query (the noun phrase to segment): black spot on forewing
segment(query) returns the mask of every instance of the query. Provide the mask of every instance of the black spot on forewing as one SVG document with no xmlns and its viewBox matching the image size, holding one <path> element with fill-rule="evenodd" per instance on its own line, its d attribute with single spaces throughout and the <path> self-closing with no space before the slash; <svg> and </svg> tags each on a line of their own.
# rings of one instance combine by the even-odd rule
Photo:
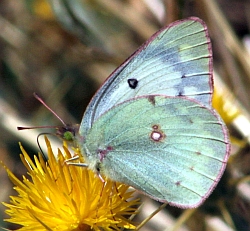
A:
<svg viewBox="0 0 250 231">
<path fill-rule="evenodd" d="M 138 80 L 134 78 L 130 78 L 132 79 L 128 79 L 127 81 L 129 85 L 129 86 L 131 89 L 135 89 L 138 85 Z"/>
</svg>

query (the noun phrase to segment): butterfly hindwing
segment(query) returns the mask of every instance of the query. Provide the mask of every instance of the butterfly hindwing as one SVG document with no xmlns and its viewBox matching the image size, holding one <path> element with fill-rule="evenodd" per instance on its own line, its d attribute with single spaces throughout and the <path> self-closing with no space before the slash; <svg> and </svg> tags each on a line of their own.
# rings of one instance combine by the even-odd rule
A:
<svg viewBox="0 0 250 231">
<path fill-rule="evenodd" d="M 214 188 L 221 176 L 225 168 L 229 150 L 229 144 L 226 127 L 219 117 L 213 110 L 188 99 L 177 97 L 153 96 L 147 96 L 129 100 L 112 108 L 97 119 L 88 133 L 84 142 L 83 147 L 86 153 L 86 159 L 92 167 L 100 165 L 101 173 L 115 181 L 126 183 L 159 201 L 167 201 L 171 204 L 179 207 L 186 208 L 196 207 L 204 201 Z"/>
</svg>

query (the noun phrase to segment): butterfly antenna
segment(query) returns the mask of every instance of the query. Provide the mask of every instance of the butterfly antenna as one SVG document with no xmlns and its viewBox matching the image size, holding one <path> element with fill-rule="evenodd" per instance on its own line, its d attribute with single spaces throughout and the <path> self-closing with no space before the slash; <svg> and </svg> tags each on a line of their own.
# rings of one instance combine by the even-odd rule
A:
<svg viewBox="0 0 250 231">
<path fill-rule="evenodd" d="M 39 126 L 25 127 L 19 127 L 18 125 L 17 129 L 20 130 L 34 129 L 45 128 L 55 128 L 55 129 L 59 127 L 57 126 Z"/>
<path fill-rule="evenodd" d="M 74 125 L 69 125 L 64 122 L 50 107 L 46 104 L 38 94 L 34 92 L 33 94 L 36 99 L 51 112 L 54 116 L 60 120 L 63 125 L 64 126 L 43 126 L 25 127 L 17 127 L 18 130 L 34 129 L 43 128 L 54 128 L 57 130 L 56 135 L 67 141 L 73 141 L 74 138 L 76 133 L 79 129 L 79 125 L 78 124 Z M 39 136 L 43 134 L 54 134 L 52 133 L 41 133 Z M 40 149 L 42 152 L 41 148 Z M 38 143 L 39 145 L 39 142 Z"/>
<path fill-rule="evenodd" d="M 33 94 L 36 99 L 51 112 L 54 116 L 60 120 L 63 125 L 63 127 L 67 128 L 68 127 L 66 123 L 49 107 L 42 99 L 38 94 L 34 92 Z M 43 128 L 41 129 L 48 128 L 53 128 L 58 129 L 61 127 L 55 126 L 40 126 L 24 127 L 19 127 L 18 125 L 17 129 L 20 130 L 32 129 L 36 129 Z M 42 132 L 41 134 L 43 134 Z"/>
<path fill-rule="evenodd" d="M 50 108 L 42 99 L 35 91 L 33 94 L 35 98 L 49 110 L 53 115 L 59 119 L 64 126 L 67 126 L 65 122 Z"/>
</svg>

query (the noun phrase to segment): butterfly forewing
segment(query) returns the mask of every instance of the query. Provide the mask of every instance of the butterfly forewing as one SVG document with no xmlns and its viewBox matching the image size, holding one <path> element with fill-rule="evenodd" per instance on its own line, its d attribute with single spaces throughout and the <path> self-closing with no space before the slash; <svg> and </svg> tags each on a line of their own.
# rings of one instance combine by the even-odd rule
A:
<svg viewBox="0 0 250 231">
<path fill-rule="evenodd" d="M 185 96 L 189 98 L 195 99 L 207 107 L 211 107 L 211 96 L 213 87 L 212 80 L 212 60 L 211 45 L 206 26 L 203 21 L 197 18 L 190 18 L 190 19 L 178 21 L 171 24 L 167 27 L 161 30 L 154 35 L 134 53 L 131 57 L 115 70 L 96 94 L 90 103 L 85 113 L 80 129 L 80 133 L 85 134 L 97 118 L 105 112 L 116 105 L 125 101 L 139 96 L 160 94 L 168 96 Z"/>
<path fill-rule="evenodd" d="M 86 160 L 93 166 L 98 163 L 101 169 L 101 173 L 106 176 L 115 181 L 122 182 L 130 185 L 157 200 L 162 201 L 167 201 L 173 205 L 184 208 L 190 208 L 195 207 L 202 203 L 212 191 L 218 182 L 224 170 L 228 158 L 229 148 L 229 144 L 226 126 L 224 124 L 215 112 L 191 100 L 175 97 L 153 96 L 148 96 L 130 100 L 116 106 L 97 119 L 90 130 L 83 145 L 83 150 L 86 154 Z"/>
</svg>

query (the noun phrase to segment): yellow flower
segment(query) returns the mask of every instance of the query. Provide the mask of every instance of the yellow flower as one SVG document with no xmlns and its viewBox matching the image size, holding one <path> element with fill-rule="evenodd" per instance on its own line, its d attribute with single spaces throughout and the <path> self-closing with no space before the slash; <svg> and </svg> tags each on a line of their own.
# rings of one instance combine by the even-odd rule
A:
<svg viewBox="0 0 250 231">
<path fill-rule="evenodd" d="M 49 20 L 54 19 L 53 11 L 52 10 L 48 1 L 44 0 L 36 0 L 32 2 L 31 3 L 31 7 L 33 12 L 37 15 L 43 18 L 43 19 L 47 19 Z"/>
<path fill-rule="evenodd" d="M 234 101 L 233 96 L 228 93 L 222 89 L 218 88 L 217 87 L 214 91 L 214 93 L 212 103 L 213 106 L 223 119 L 226 124 L 230 124 L 240 113 L 239 109 L 234 103 L 235 99 Z"/>
<path fill-rule="evenodd" d="M 7 208 L 6 213 L 11 217 L 5 220 L 23 226 L 18 230 L 34 230 L 38 231 L 47 230 L 76 230 L 119 230 L 123 228 L 135 229 L 135 227 L 127 217 L 136 213 L 136 207 L 139 202 L 131 198 L 133 191 L 128 191 L 128 186 L 107 180 L 105 184 L 91 171 L 86 168 L 67 165 L 64 161 L 72 157 L 66 146 L 63 146 L 64 155 L 59 149 L 57 159 L 53 153 L 49 141 L 46 137 L 46 143 L 48 150 L 48 162 L 45 162 L 41 156 L 35 157 L 33 162 L 20 144 L 21 152 L 21 159 L 28 171 L 31 181 L 23 175 L 23 181 L 21 181 L 5 166 L 9 177 L 15 186 L 14 188 L 19 195 L 10 197 L 10 203 L 3 203 Z"/>
</svg>

